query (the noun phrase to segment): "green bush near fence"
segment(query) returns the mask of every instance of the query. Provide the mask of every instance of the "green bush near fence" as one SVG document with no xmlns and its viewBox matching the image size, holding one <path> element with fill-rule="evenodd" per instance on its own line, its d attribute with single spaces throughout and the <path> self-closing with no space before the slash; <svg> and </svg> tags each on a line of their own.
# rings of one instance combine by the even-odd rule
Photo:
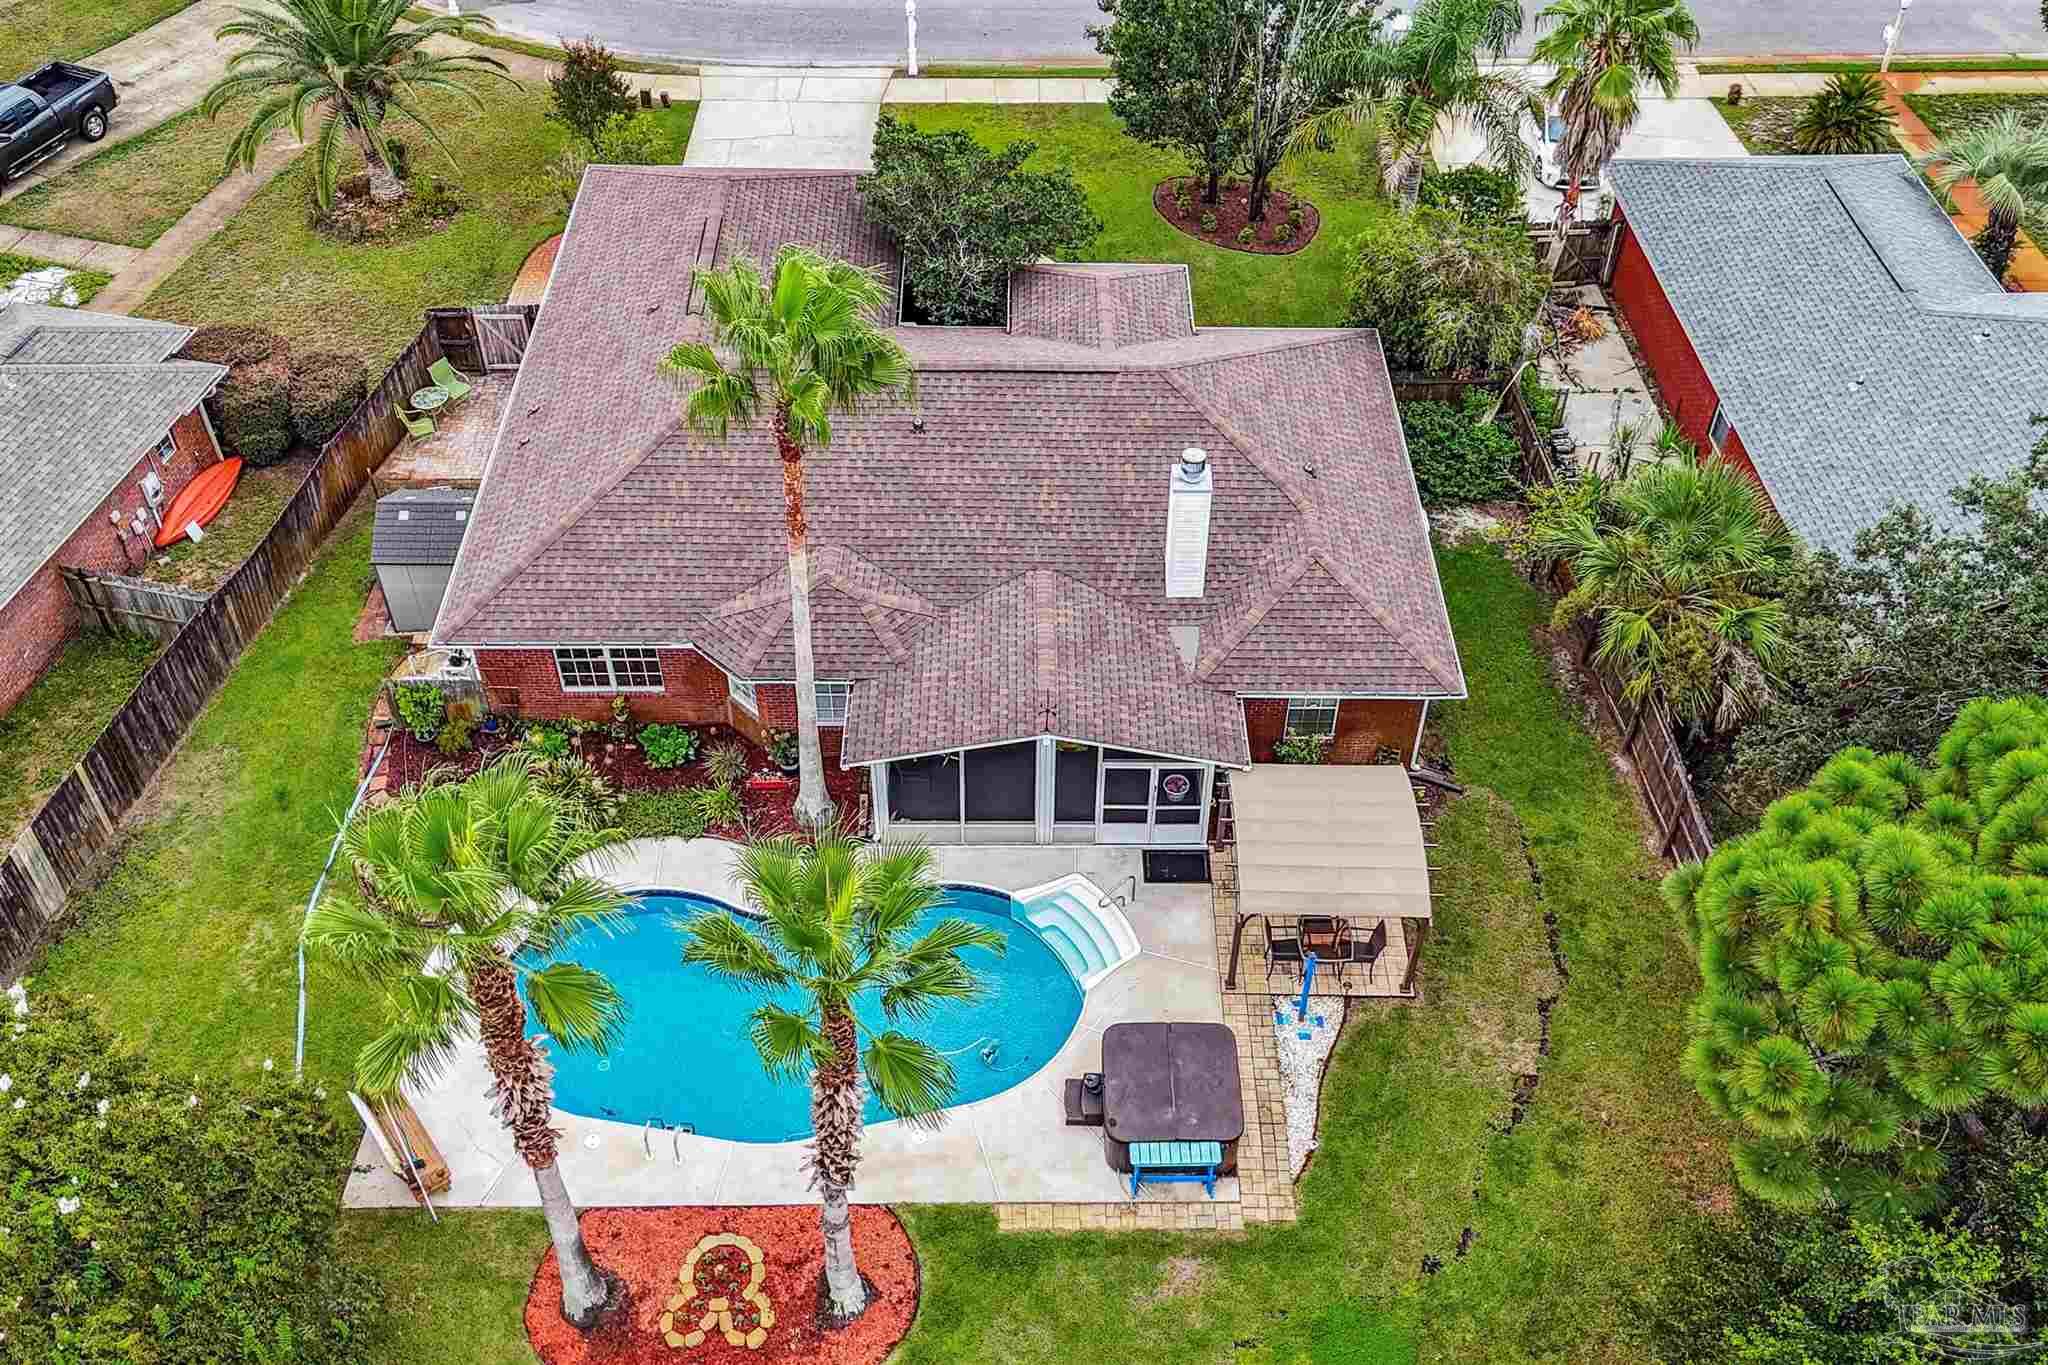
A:
<svg viewBox="0 0 2048 1365">
<path fill-rule="evenodd" d="M 1514 437 L 1499 420 L 1485 420 L 1495 400 L 1489 392 L 1477 388 L 1468 390 L 1460 404 L 1424 400 L 1401 404 L 1402 424 L 1418 486 L 1425 504 L 1439 506 L 1478 502 L 1511 496 L 1516 490 L 1520 450 Z"/>
</svg>

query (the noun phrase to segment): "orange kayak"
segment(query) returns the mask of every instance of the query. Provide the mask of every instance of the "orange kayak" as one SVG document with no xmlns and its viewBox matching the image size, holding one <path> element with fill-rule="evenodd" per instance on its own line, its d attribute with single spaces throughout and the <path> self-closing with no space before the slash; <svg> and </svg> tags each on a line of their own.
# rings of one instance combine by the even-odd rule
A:
<svg viewBox="0 0 2048 1365">
<path fill-rule="evenodd" d="M 231 496 L 244 462 L 238 457 L 219 461 L 196 476 L 174 497 L 163 513 L 163 524 L 153 540 L 157 548 L 168 548 L 186 537 L 186 525 L 195 522 L 203 528 L 216 516 Z"/>
</svg>

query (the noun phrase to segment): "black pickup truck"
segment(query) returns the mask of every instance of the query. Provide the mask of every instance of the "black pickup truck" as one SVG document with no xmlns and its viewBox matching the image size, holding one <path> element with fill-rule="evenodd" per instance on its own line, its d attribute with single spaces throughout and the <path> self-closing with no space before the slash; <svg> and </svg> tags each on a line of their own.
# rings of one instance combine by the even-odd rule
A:
<svg viewBox="0 0 2048 1365">
<path fill-rule="evenodd" d="M 96 143 L 107 134 L 111 112 L 119 100 L 115 85 L 107 73 L 67 63 L 53 61 L 14 83 L 0 86 L 0 184 L 22 174 L 62 149 L 74 136 Z"/>
</svg>

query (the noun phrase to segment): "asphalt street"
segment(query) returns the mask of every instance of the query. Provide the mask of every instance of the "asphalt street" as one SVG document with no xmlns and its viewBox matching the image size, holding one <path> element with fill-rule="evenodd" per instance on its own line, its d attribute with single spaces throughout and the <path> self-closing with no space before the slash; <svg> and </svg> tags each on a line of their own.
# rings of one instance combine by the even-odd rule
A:
<svg viewBox="0 0 2048 1365">
<path fill-rule="evenodd" d="M 905 55 L 905 26 L 901 0 L 515 0 L 483 6 L 506 30 L 546 40 L 593 35 L 620 51 L 720 62 L 787 65 L 901 65 Z M 1092 62 L 1097 58 L 1083 30 L 1101 17 L 1093 0 L 918 0 L 919 48 L 922 61 Z M 1875 53 L 1896 7 L 1890 0 L 1693 0 L 1703 34 L 1700 57 L 1813 53 Z M 2037 0 L 1917 0 L 1907 19 L 1901 50 L 1922 53 L 2048 52 Z M 1526 0 L 1532 15 L 1545 0 Z"/>
</svg>

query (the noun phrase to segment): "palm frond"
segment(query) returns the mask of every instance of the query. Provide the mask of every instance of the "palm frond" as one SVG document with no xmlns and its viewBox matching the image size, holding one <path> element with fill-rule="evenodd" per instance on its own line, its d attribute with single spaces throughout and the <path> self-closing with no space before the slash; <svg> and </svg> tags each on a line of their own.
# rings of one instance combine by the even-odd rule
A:
<svg viewBox="0 0 2048 1365">
<path fill-rule="evenodd" d="M 872 1034 L 862 1054 L 862 1066 L 871 1091 L 890 1112 L 916 1125 L 935 1128 L 943 1121 L 944 1107 L 955 1091 L 956 1078 L 950 1061 L 928 1043 L 893 1029 Z"/>
<path fill-rule="evenodd" d="M 523 980 L 532 1014 L 550 1036 L 567 1051 L 592 1051 L 605 1054 L 616 1041 L 626 1015 L 626 1004 L 614 985 L 603 974 L 572 962 L 555 962 L 525 973 Z"/>
</svg>

